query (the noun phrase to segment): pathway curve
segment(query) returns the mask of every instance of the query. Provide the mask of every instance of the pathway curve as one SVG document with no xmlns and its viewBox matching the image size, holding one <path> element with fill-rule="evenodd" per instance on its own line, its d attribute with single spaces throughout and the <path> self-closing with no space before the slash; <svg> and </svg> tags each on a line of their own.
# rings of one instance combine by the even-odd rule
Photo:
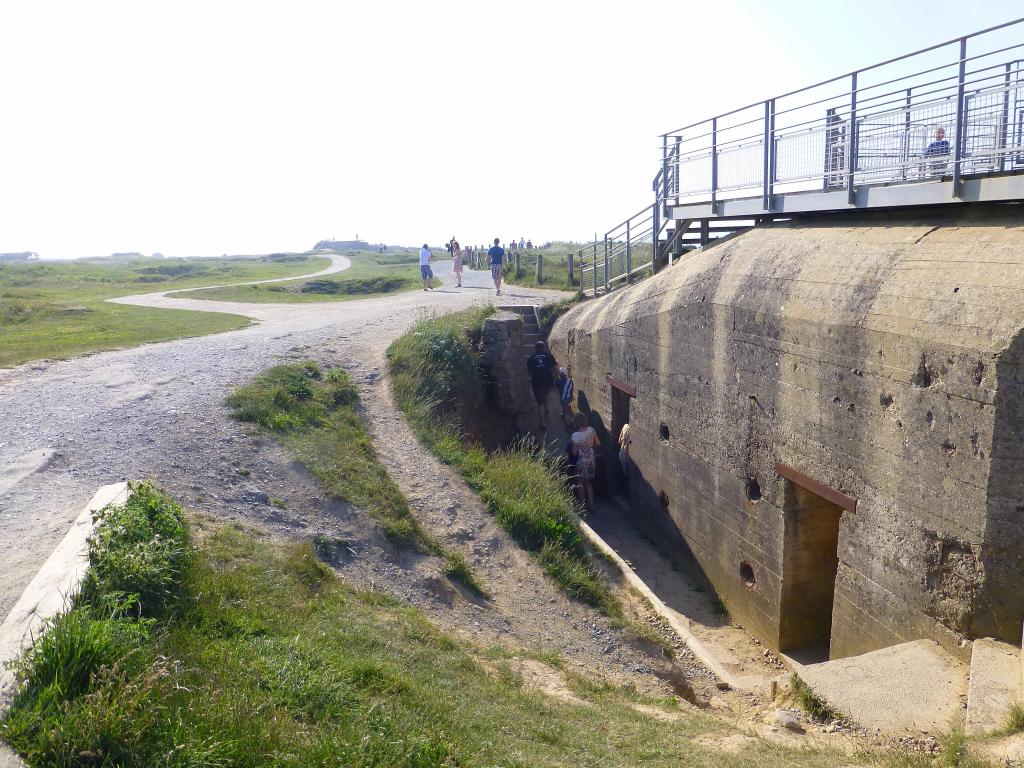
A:
<svg viewBox="0 0 1024 768">
<path fill-rule="evenodd" d="M 239 286 L 267 284 L 314 278 L 334 274 L 349 269 L 352 263 L 348 257 L 336 254 L 327 254 L 332 263 L 325 269 L 305 275 L 206 286 L 146 293 L 108 299 L 112 303 L 161 308 L 192 309 L 199 311 L 220 311 L 260 318 L 259 313 L 252 310 L 267 305 L 251 303 L 226 302 L 179 298 L 176 294 L 200 290 Z M 276 306 L 291 306 L 289 305 L 272 305 Z"/>
</svg>

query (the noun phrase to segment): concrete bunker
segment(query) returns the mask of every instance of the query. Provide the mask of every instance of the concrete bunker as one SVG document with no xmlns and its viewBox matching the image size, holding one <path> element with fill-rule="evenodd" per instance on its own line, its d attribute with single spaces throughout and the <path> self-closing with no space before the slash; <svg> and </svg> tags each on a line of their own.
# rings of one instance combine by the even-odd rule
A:
<svg viewBox="0 0 1024 768">
<path fill-rule="evenodd" d="M 629 504 L 633 521 L 683 566 L 709 581 L 734 617 L 770 647 L 810 659 L 841 658 L 920 638 L 934 639 L 955 655 L 967 654 L 965 640 L 988 635 L 1019 644 L 1024 610 L 1024 484 L 1017 470 L 1024 452 L 1024 353 L 1024 206 L 1003 204 L 928 212 L 838 214 L 760 226 L 688 257 L 648 279 L 572 309 L 558 321 L 548 340 L 555 355 L 572 367 L 582 410 L 613 433 L 627 417 L 632 437 Z"/>
</svg>

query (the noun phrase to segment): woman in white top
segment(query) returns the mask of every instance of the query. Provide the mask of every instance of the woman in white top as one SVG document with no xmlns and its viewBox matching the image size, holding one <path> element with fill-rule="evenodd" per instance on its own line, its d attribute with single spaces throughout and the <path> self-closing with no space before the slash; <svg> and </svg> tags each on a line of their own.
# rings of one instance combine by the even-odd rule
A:
<svg viewBox="0 0 1024 768">
<path fill-rule="evenodd" d="M 576 429 L 570 437 L 576 459 L 577 476 L 584 489 L 584 506 L 590 512 L 594 512 L 594 497 L 593 482 L 596 472 L 596 465 L 595 448 L 599 446 L 600 442 L 593 428 L 588 425 L 587 418 L 583 413 L 578 413 L 575 420 Z"/>
<path fill-rule="evenodd" d="M 623 425 L 618 438 L 619 450 L 618 458 L 623 472 L 628 482 L 629 472 L 629 453 L 631 441 L 629 423 Z"/>
</svg>

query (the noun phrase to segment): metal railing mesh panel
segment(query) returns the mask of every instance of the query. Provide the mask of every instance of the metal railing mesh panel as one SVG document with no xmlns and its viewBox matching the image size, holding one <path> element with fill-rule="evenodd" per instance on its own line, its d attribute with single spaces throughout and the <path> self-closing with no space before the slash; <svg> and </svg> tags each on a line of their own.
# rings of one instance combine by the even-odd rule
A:
<svg viewBox="0 0 1024 768">
<path fill-rule="evenodd" d="M 1024 171 L 1024 18 L 715 117 L 662 136 L 662 170 L 654 180 L 657 200 L 692 203 L 761 194 L 766 200 L 775 192 L 849 189 L 851 185 L 913 182 L 944 177 Z"/>
</svg>

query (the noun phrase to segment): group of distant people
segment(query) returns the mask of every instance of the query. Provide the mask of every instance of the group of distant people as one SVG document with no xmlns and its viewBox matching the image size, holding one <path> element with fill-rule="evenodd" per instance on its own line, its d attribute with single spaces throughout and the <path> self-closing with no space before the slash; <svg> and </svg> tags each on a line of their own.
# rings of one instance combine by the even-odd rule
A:
<svg viewBox="0 0 1024 768">
<path fill-rule="evenodd" d="M 509 241 L 509 251 L 524 250 L 530 250 L 534 248 L 531 240 L 525 240 L 521 237 L 518 242 L 514 238 Z"/>
<path fill-rule="evenodd" d="M 501 285 L 504 274 L 505 250 L 501 247 L 499 238 L 495 238 L 492 246 L 487 252 L 488 262 L 497 295 L 501 295 Z M 461 288 L 464 265 L 464 256 L 466 255 L 457 239 L 454 237 L 445 245 L 452 259 L 452 272 L 455 279 L 457 288 Z M 420 251 L 419 261 L 421 277 L 424 291 L 430 291 L 434 289 L 430 284 L 434 276 L 431 265 L 432 255 L 428 244 L 424 243 Z"/>
</svg>

